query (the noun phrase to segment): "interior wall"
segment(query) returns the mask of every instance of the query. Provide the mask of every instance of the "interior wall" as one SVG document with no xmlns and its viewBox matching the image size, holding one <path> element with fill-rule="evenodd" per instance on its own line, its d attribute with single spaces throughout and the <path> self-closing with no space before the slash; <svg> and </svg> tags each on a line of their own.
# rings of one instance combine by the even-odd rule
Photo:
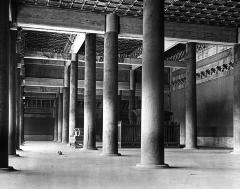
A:
<svg viewBox="0 0 240 189">
<path fill-rule="evenodd" d="M 49 141 L 53 140 L 54 128 L 54 118 L 52 117 L 47 116 L 45 117 L 41 116 L 41 117 L 32 116 L 32 117 L 25 116 L 24 119 L 24 137 L 26 141 L 39 141 L 43 140 L 45 141 Z"/>
<path fill-rule="evenodd" d="M 200 146 L 204 146 L 227 147 L 232 147 L 233 125 L 233 75 L 227 75 L 226 77 L 222 77 L 218 79 L 208 81 L 197 85 L 197 122 L 198 144 Z M 181 144 L 185 144 L 185 109 L 184 88 L 179 90 L 173 91 L 171 93 L 171 109 L 174 114 L 174 121 L 179 122 L 181 126 Z"/>
</svg>

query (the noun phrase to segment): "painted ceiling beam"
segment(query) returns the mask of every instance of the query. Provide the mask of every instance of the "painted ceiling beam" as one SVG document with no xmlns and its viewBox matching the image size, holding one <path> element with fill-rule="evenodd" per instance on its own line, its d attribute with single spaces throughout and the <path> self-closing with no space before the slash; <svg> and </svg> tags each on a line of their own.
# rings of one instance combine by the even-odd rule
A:
<svg viewBox="0 0 240 189">
<path fill-rule="evenodd" d="M 63 87 L 63 79 L 44 78 L 37 78 L 29 77 L 25 77 L 23 82 L 23 86 L 34 86 L 45 87 L 43 86 L 50 87 Z M 129 82 L 118 82 L 118 89 L 121 90 L 129 90 Z M 96 81 L 96 89 L 103 89 L 103 81 Z M 84 80 L 78 80 L 78 88 L 84 88 Z"/>
<path fill-rule="evenodd" d="M 39 94 L 43 93 L 54 94 L 61 92 L 59 87 L 53 87 L 37 86 L 25 86 L 24 88 L 24 92 L 27 93 L 41 93 Z"/>
<path fill-rule="evenodd" d="M 54 95 L 58 93 L 62 92 L 61 88 L 57 87 L 51 87 L 43 86 L 45 87 L 35 86 L 25 86 L 24 89 L 24 94 L 25 92 L 24 96 L 34 96 L 34 95 L 36 96 L 44 94 L 50 95 Z M 78 88 L 78 95 L 83 95 L 84 93 L 84 88 Z M 101 95 L 103 94 L 103 90 L 101 89 L 97 89 L 96 91 L 96 95 Z"/>
<path fill-rule="evenodd" d="M 24 61 L 24 65 L 29 65 L 46 66 L 54 66 L 54 67 L 58 66 L 63 67 L 65 63 L 64 62 L 64 61 L 49 60 L 33 59 L 25 59 Z M 119 64 L 118 67 L 119 70 L 130 70 L 131 68 L 131 66 L 129 65 Z M 103 63 L 101 62 L 96 64 L 96 68 L 103 69 L 104 67 L 103 68 Z M 78 65 L 79 68 L 85 67 L 85 63 L 83 62 L 79 62 Z"/>
<path fill-rule="evenodd" d="M 58 93 L 62 93 L 62 88 L 57 87 L 39 86 L 25 86 L 24 89 L 24 96 L 28 97 L 29 96 L 36 96 L 40 95 L 40 96 L 45 94 L 48 95 L 55 95 L 55 97 Z M 83 98 L 84 92 L 84 88 L 78 88 L 78 99 Z M 129 91 L 127 90 L 122 90 L 121 92 L 123 99 L 125 95 L 126 100 L 129 96 Z M 96 89 L 96 96 L 102 98 L 103 92 L 103 90 L 101 89 Z M 141 94 L 141 89 L 140 85 L 137 85 L 136 92 L 136 96 L 140 96 Z"/>
<path fill-rule="evenodd" d="M 85 39 L 85 33 L 81 33 L 77 34 L 77 35 L 71 47 L 69 52 L 72 53 L 77 54 L 84 43 Z"/>
<path fill-rule="evenodd" d="M 49 52 L 31 51 L 26 51 L 24 57 L 24 59 L 46 60 L 53 61 L 59 61 L 55 64 L 61 65 L 61 66 L 65 64 L 63 63 L 58 63 L 61 61 L 70 61 L 71 59 L 71 54 L 65 53 L 53 53 Z M 140 58 L 119 58 L 119 65 L 128 65 L 141 66 L 142 64 L 142 59 Z M 166 67 L 182 68 L 186 68 L 186 64 L 184 62 L 176 61 L 164 61 L 165 68 Z M 80 67 L 84 67 L 85 65 L 85 56 L 83 55 L 79 55 L 78 58 Z M 97 58 L 96 56 L 97 62 L 95 63 L 99 64 L 103 64 L 104 62 L 103 57 L 98 56 Z"/>
<path fill-rule="evenodd" d="M 27 97 L 35 98 L 42 99 L 55 99 L 56 97 L 56 93 L 41 93 L 27 92 L 24 91 L 24 96 Z"/>
<path fill-rule="evenodd" d="M 105 31 L 105 15 L 91 12 L 77 11 L 64 9 L 60 9 L 47 7 L 41 7 L 26 5 L 22 5 L 18 7 L 15 27 L 21 27 L 26 30 L 50 31 L 54 32 L 85 33 L 83 32 L 103 34 Z M 234 27 L 217 26 L 185 23 L 169 22 L 165 21 L 165 36 L 166 40 L 170 40 L 186 42 L 198 42 L 202 43 L 223 44 L 234 44 L 238 42 L 238 29 Z M 134 17 L 121 17 L 119 22 L 120 28 L 119 33 L 119 37 L 128 38 L 135 38 L 142 39 L 142 19 Z"/>
</svg>

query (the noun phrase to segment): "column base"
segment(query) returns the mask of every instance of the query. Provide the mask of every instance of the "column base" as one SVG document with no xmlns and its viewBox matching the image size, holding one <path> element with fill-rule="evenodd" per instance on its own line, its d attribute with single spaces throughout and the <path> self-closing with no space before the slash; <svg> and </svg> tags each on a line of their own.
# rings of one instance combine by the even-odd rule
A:
<svg viewBox="0 0 240 189">
<path fill-rule="evenodd" d="M 158 165 L 152 164 L 137 164 L 136 166 L 137 168 L 148 169 L 162 169 L 169 168 L 171 167 L 167 164 Z"/>
<path fill-rule="evenodd" d="M 81 148 L 80 150 L 84 152 L 88 152 L 97 151 L 99 149 L 95 148 Z"/>
<path fill-rule="evenodd" d="M 18 171 L 11 166 L 9 166 L 5 168 L 0 168 L 0 173 L 2 171 L 7 172 Z"/>
<path fill-rule="evenodd" d="M 185 147 L 182 149 L 187 150 L 198 150 L 200 148 L 196 147 Z"/>
<path fill-rule="evenodd" d="M 18 154 L 11 155 L 13 154 L 9 155 L 9 157 L 20 157 L 20 155 Z"/>
<path fill-rule="evenodd" d="M 236 155 L 240 155 L 240 150 L 238 150 L 230 152 L 230 154 Z"/>
<path fill-rule="evenodd" d="M 119 153 L 101 153 L 100 156 L 109 157 L 117 157 L 122 155 Z"/>
</svg>

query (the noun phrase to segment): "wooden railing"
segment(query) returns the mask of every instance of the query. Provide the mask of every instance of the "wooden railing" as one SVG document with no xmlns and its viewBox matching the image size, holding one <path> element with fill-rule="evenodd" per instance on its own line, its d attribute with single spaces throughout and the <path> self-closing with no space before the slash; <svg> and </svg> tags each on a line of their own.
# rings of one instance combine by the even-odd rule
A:
<svg viewBox="0 0 240 189">
<path fill-rule="evenodd" d="M 176 123 L 170 122 L 172 123 L 165 123 L 164 128 L 164 144 L 167 148 L 169 146 L 180 147 L 180 125 Z"/>
<path fill-rule="evenodd" d="M 119 148 L 126 147 L 140 147 L 141 145 L 141 126 L 139 125 L 133 125 L 125 124 L 121 122 L 119 122 L 118 127 L 118 144 Z M 175 147 L 179 147 L 180 145 L 180 125 L 176 123 L 165 123 L 164 128 L 164 145 L 167 147 L 173 146 Z"/>
<path fill-rule="evenodd" d="M 118 144 L 119 148 L 124 147 L 140 147 L 141 136 L 141 132 L 140 125 L 130 125 L 122 124 L 121 121 L 118 125 Z"/>
<path fill-rule="evenodd" d="M 118 146 L 119 148 L 130 147 L 134 148 L 142 146 L 141 145 L 141 127 L 140 125 L 136 125 L 130 124 L 132 125 L 121 123 L 123 122 L 119 122 L 118 127 Z M 176 123 L 165 123 L 164 128 L 164 143 L 165 147 L 171 147 L 169 146 L 175 147 L 179 147 L 180 145 L 180 125 Z M 77 148 L 77 147 L 81 147 L 83 144 L 83 137 L 84 133 L 83 128 L 75 128 L 79 130 L 79 134 L 78 132 L 74 137 L 70 137 L 70 145 Z"/>
<path fill-rule="evenodd" d="M 56 102 L 52 99 L 25 99 L 24 104 L 25 107 L 28 108 L 53 108 L 54 106 L 54 102 Z"/>
</svg>

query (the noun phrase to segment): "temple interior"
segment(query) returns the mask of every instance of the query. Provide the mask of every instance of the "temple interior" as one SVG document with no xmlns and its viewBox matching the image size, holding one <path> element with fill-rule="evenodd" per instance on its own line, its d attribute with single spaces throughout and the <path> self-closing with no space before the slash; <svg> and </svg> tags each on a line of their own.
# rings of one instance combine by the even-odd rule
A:
<svg viewBox="0 0 240 189">
<path fill-rule="evenodd" d="M 177 188 L 192 189 L 239 188 L 240 182 L 240 49 L 239 41 L 240 3 L 236 0 L 166 0 L 162 1 L 148 0 L 1 0 L 0 5 L 0 189 L 56 189 L 88 188 L 105 189 Z"/>
</svg>

